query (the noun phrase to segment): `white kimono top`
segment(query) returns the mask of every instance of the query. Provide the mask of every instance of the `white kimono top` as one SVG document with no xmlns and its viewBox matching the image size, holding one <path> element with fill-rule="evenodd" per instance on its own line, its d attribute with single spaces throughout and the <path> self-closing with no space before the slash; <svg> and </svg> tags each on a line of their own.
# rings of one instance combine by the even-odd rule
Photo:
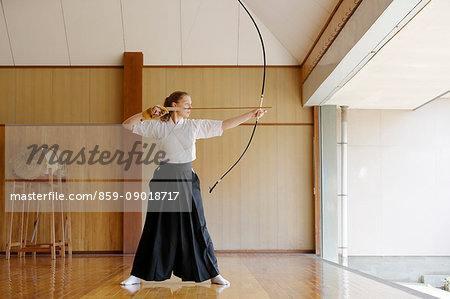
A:
<svg viewBox="0 0 450 299">
<path fill-rule="evenodd" d="M 182 118 L 176 125 L 171 118 L 166 122 L 156 119 L 152 119 L 141 121 L 133 126 L 132 132 L 145 137 L 154 138 L 160 149 L 166 153 L 165 159 L 169 159 L 169 163 L 184 163 L 191 162 L 196 159 L 196 149 L 195 145 L 196 139 L 209 138 L 222 135 L 222 120 L 194 119 L 188 119 Z"/>
</svg>

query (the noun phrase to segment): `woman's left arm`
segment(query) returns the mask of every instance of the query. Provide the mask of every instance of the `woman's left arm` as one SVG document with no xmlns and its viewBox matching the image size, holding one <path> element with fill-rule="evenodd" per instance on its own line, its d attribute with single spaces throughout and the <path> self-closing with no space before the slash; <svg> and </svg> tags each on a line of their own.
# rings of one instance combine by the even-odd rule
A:
<svg viewBox="0 0 450 299">
<path fill-rule="evenodd" d="M 235 117 L 227 119 L 222 122 L 222 130 L 225 130 L 233 128 L 246 121 L 253 117 L 258 117 L 260 118 L 268 111 L 264 109 L 256 109 L 251 111 Z"/>
</svg>

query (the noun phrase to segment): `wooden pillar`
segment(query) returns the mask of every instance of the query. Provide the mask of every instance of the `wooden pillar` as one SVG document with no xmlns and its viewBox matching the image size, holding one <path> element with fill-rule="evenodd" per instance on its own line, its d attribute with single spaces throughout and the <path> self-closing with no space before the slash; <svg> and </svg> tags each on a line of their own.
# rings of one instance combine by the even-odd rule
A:
<svg viewBox="0 0 450 299">
<path fill-rule="evenodd" d="M 142 82 L 143 56 L 142 52 L 124 52 L 124 74 L 123 78 L 124 82 L 124 102 L 124 120 L 133 115 L 142 111 Z M 123 212 L 123 253 L 135 253 L 141 236 L 142 218 L 141 212 Z M 134 179 L 142 179 L 141 165 L 133 165 L 125 174 L 124 177 L 125 181 L 129 178 Z M 125 198 L 126 192 L 142 192 L 142 186 L 140 180 L 136 181 L 124 183 L 123 193 Z M 124 143 L 131 142 L 130 135 L 124 134 Z M 141 150 L 141 148 L 137 148 L 136 150 Z"/>
<path fill-rule="evenodd" d="M 6 201 L 5 194 L 5 166 L 6 168 L 5 161 L 5 124 L 0 124 L 0 236 L 2 237 L 0 245 L 1 247 L 0 251 L 6 250 L 6 246 L 5 240 L 9 241 L 6 236 L 8 221 L 8 216 L 5 209 L 5 199 Z"/>
</svg>

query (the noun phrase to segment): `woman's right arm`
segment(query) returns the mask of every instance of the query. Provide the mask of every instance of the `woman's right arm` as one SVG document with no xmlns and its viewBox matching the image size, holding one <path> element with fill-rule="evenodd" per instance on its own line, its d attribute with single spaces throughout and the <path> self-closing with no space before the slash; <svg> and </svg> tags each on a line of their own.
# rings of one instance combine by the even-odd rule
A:
<svg viewBox="0 0 450 299">
<path fill-rule="evenodd" d="M 127 119 L 122 123 L 123 127 L 131 131 L 132 130 L 134 125 L 143 120 L 144 120 L 144 118 L 142 114 L 142 112 L 140 112 L 132 116 Z"/>
<path fill-rule="evenodd" d="M 156 118 L 166 114 L 170 112 L 164 107 L 162 107 L 158 105 L 151 107 L 151 112 L 149 108 L 143 112 L 139 113 L 136 114 L 130 117 L 122 123 L 123 127 L 129 130 L 133 130 L 133 126 L 139 122 L 148 119 Z"/>
</svg>

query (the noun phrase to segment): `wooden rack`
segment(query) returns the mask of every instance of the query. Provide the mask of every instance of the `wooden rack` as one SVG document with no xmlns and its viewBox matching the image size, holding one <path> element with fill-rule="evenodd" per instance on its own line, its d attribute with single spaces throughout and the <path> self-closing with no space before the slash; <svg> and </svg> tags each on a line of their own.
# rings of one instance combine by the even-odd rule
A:
<svg viewBox="0 0 450 299">
<path fill-rule="evenodd" d="M 6 259 L 9 259 L 12 252 L 17 252 L 19 258 L 25 256 L 26 252 L 32 252 L 35 257 L 37 252 L 51 252 L 51 259 L 56 259 L 56 250 L 61 257 L 65 257 L 66 249 L 69 256 L 72 256 L 71 220 L 71 215 L 69 201 L 65 202 L 60 200 L 55 203 L 51 201 L 51 212 L 49 212 L 51 217 L 50 232 L 51 243 L 37 243 L 37 239 L 39 220 L 39 215 L 43 213 L 39 211 L 39 207 L 40 201 L 36 201 L 37 207 L 35 212 L 28 212 L 30 202 L 27 200 L 22 202 L 22 212 L 14 212 L 14 202 L 12 202 L 12 208 L 9 217 L 6 248 Z M 13 184 L 12 193 L 16 193 L 20 189 L 24 194 L 28 194 L 31 190 L 31 186 L 33 182 L 38 183 L 38 191 L 40 194 L 41 182 L 49 183 L 50 191 L 58 191 L 63 194 L 63 189 L 67 176 L 67 169 L 64 164 L 63 169 L 57 169 L 55 177 L 52 169 L 48 167 L 48 174 L 39 177 L 34 179 L 21 179 L 16 176 Z M 20 228 L 20 241 L 12 242 L 13 223 L 14 214 L 21 214 Z M 55 229 L 56 225 L 55 214 L 55 204 L 60 204 L 60 210 L 59 214 L 60 229 L 59 240 L 56 242 Z M 28 241 L 28 231 L 27 233 L 29 214 L 34 214 L 34 229 L 31 237 Z M 68 211 L 64 211 L 63 206 L 66 202 Z M 64 171 L 64 177 L 61 176 Z"/>
</svg>

